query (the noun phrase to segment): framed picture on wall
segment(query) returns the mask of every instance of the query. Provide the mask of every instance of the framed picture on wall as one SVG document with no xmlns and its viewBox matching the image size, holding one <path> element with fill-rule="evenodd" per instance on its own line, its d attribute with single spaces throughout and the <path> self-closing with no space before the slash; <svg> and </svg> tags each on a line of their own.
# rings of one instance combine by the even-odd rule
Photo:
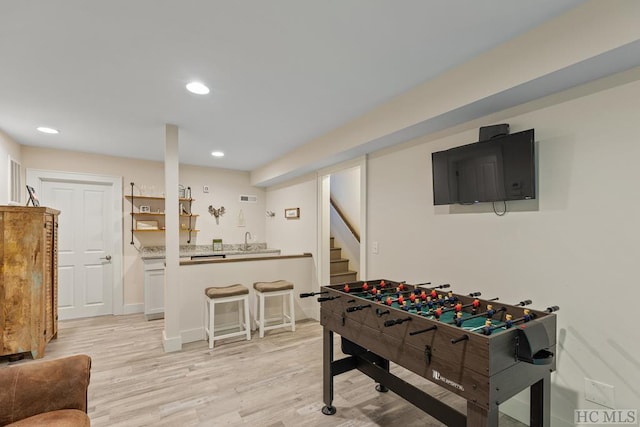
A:
<svg viewBox="0 0 640 427">
<path fill-rule="evenodd" d="M 26 205 L 27 207 L 31 202 L 34 207 L 36 207 L 40 206 L 40 204 L 34 188 L 26 184 L 26 188 L 29 195 L 29 198 Z"/>
<path fill-rule="evenodd" d="M 298 219 L 300 216 L 300 208 L 287 208 L 286 210 L 285 208 L 285 213 L 284 215 L 286 219 Z"/>
</svg>

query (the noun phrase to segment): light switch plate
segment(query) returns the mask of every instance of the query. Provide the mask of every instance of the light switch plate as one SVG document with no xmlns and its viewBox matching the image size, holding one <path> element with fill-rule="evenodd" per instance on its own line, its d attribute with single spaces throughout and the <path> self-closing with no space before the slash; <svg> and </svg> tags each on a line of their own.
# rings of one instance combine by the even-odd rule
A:
<svg viewBox="0 0 640 427">
<path fill-rule="evenodd" d="M 204 185 L 203 188 L 203 193 L 209 193 L 209 187 L 208 185 Z"/>
</svg>

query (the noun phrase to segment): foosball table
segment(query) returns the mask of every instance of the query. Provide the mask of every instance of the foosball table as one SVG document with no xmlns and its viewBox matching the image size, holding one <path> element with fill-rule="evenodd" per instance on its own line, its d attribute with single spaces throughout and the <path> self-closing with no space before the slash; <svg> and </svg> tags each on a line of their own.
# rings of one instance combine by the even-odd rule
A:
<svg viewBox="0 0 640 427">
<path fill-rule="evenodd" d="M 448 426 L 498 426 L 498 405 L 530 386 L 530 426 L 550 426 L 550 374 L 555 368 L 556 323 L 555 306 L 540 312 L 526 307 L 532 302 L 527 300 L 512 304 L 501 303 L 498 298 L 483 300 L 479 292 L 462 296 L 447 290 L 449 284 L 433 287 L 429 283 L 414 285 L 388 280 L 371 280 L 322 287 L 320 292 L 301 294 L 301 297 L 319 296 L 323 334 L 323 414 L 332 415 L 336 412 L 333 402 L 333 377 L 356 368 L 378 383 L 376 389 L 382 392 L 391 390 Z M 390 362 L 397 364 L 467 400 L 467 413 L 462 413 L 391 373 Z M 341 336 L 343 353 L 348 356 L 334 361 L 333 332 Z"/>
</svg>

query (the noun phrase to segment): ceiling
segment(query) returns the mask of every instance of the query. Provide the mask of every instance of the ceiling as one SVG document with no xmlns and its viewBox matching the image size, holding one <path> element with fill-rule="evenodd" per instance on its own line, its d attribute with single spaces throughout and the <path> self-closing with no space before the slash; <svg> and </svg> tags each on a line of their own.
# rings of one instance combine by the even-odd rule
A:
<svg viewBox="0 0 640 427">
<path fill-rule="evenodd" d="M 56 1 L 0 0 L 0 129 L 22 145 L 43 147 L 163 161 L 165 123 L 180 127 L 180 163 L 251 171 L 358 117 L 395 96 L 433 78 L 583 2 L 579 0 L 199 0 L 111 0 L 107 1 L 61 0 Z M 186 92 L 185 84 L 195 79 L 209 86 L 212 93 L 202 96 Z M 39 125 L 59 129 L 58 135 L 46 135 L 35 130 Z M 225 151 L 224 159 L 210 156 L 212 150 Z"/>
</svg>

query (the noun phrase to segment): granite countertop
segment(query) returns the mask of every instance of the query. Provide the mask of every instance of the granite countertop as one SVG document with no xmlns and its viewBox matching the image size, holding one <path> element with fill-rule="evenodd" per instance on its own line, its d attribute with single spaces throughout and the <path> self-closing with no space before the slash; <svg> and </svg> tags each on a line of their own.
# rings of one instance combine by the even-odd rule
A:
<svg viewBox="0 0 640 427">
<path fill-rule="evenodd" d="M 248 245 L 248 249 L 244 250 L 244 244 L 223 244 L 223 251 L 213 251 L 212 245 L 180 245 L 179 258 L 189 258 L 193 256 L 222 255 L 255 254 L 280 253 L 280 249 L 268 249 L 266 243 L 253 243 Z M 142 259 L 165 259 L 165 246 L 154 246 L 152 247 L 143 247 L 140 252 Z"/>
</svg>

